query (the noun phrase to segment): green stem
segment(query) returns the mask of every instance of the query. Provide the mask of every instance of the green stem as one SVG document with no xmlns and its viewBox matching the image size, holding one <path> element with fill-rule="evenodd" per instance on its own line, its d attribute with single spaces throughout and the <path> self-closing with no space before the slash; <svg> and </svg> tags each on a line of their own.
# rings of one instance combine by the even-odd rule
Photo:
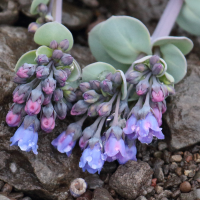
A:
<svg viewBox="0 0 200 200">
<path fill-rule="evenodd" d="M 113 122 L 113 126 L 116 126 L 118 122 L 119 108 L 120 102 L 121 94 L 121 92 L 118 96 L 115 109 L 115 114 Z"/>
</svg>

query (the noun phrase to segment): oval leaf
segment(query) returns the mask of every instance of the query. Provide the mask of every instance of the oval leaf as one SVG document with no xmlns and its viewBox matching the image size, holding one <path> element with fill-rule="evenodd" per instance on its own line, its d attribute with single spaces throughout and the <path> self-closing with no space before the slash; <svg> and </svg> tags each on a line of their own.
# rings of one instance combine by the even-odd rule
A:
<svg viewBox="0 0 200 200">
<path fill-rule="evenodd" d="M 177 22 L 180 27 L 190 33 L 198 36 L 200 35 L 200 17 L 193 12 L 187 5 L 188 4 L 184 4 L 184 6 L 183 6 L 177 19 Z"/>
<path fill-rule="evenodd" d="M 101 73 L 105 72 L 109 72 L 114 73 L 116 72 L 115 68 L 111 65 L 103 62 L 97 62 L 92 64 L 91 64 L 87 66 L 84 68 L 83 68 L 82 72 L 82 76 L 83 82 L 86 82 L 92 80 L 97 80 L 101 77 L 99 77 Z"/>
<path fill-rule="evenodd" d="M 89 34 L 88 40 L 90 49 L 93 55 L 96 59 L 98 61 L 105 62 L 110 64 L 117 69 L 119 69 L 123 71 L 124 72 L 126 72 L 130 66 L 130 64 L 123 64 L 118 62 L 111 57 L 106 51 L 106 50 L 100 41 L 99 34 L 100 29 L 104 21 L 93 28 Z"/>
<path fill-rule="evenodd" d="M 32 5 L 31 3 L 30 13 L 33 15 L 38 14 L 38 13 L 37 9 L 38 5 L 42 3 L 47 5 L 49 2 L 49 0 L 33 0 Z"/>
<path fill-rule="evenodd" d="M 172 44 L 179 48 L 180 51 L 185 55 L 189 53 L 192 49 L 193 48 L 193 44 L 192 40 L 188 39 L 190 38 L 184 37 L 180 37 L 168 36 L 164 36 L 166 37 L 161 37 L 155 40 L 153 44 L 151 45 L 154 46 L 159 46 L 167 44 Z"/>
<path fill-rule="evenodd" d="M 126 78 L 124 74 L 121 70 L 118 70 L 116 71 L 121 73 L 122 80 L 123 82 L 122 81 L 121 91 L 121 95 L 122 93 L 121 99 L 124 100 L 126 98 L 127 94 L 127 85 Z"/>
<path fill-rule="evenodd" d="M 30 51 L 22 55 L 18 61 L 14 69 L 15 71 L 16 72 L 19 68 L 20 67 L 25 63 L 32 64 L 37 64 L 35 60 L 36 56 L 36 50 L 31 50 L 33 51 Z"/>
<path fill-rule="evenodd" d="M 148 30 L 143 23 L 136 19 L 132 17 L 122 16 L 113 16 L 103 23 L 102 27 L 99 34 L 101 43 L 102 43 L 106 50 L 109 55 L 115 60 L 121 63 L 126 64 L 130 64 L 134 62 L 140 53 L 152 54 L 151 49 L 150 35 L 148 31 Z"/>
<path fill-rule="evenodd" d="M 200 17 L 200 11 L 199 13 L 200 9 L 200 1 L 198 0 L 185 0 L 185 2 L 187 5 L 192 11 L 193 13 L 194 11 L 195 15 L 198 15 L 196 16 Z"/>
<path fill-rule="evenodd" d="M 160 49 L 162 56 L 163 60 L 164 59 L 167 64 L 167 72 L 173 76 L 175 81 L 175 83 L 177 83 L 182 80 L 185 75 L 187 71 L 187 65 L 186 60 L 183 54 L 182 53 L 175 45 L 171 44 L 167 44 L 162 46 L 161 45 Z"/>
<path fill-rule="evenodd" d="M 69 42 L 69 48 L 66 50 L 68 51 L 72 48 L 73 44 L 73 37 L 71 33 L 66 27 L 59 23 L 55 22 L 50 22 L 41 26 L 36 32 L 34 36 L 34 40 L 37 44 L 42 45 L 49 46 L 51 41 L 56 40 L 59 44 L 62 40 L 67 39 Z"/>
<path fill-rule="evenodd" d="M 50 58 L 51 57 L 52 57 L 53 50 L 48 47 L 44 46 L 42 46 L 38 48 L 36 52 L 36 56 L 43 54 L 48 55 L 46 56 Z"/>
</svg>

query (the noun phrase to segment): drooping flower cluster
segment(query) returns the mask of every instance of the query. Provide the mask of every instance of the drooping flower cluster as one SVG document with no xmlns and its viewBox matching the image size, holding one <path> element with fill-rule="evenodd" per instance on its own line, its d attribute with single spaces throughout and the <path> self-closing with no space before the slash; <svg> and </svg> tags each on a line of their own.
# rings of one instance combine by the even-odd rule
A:
<svg viewBox="0 0 200 200">
<path fill-rule="evenodd" d="M 21 131 L 23 126 L 24 130 L 19 136 L 21 140 L 25 140 L 27 132 L 25 129 L 34 130 L 34 133 L 38 131 L 39 127 L 46 132 L 50 132 L 54 129 L 55 125 L 55 120 L 57 116 L 60 119 L 64 119 L 67 114 L 67 109 L 70 109 L 70 103 L 76 99 L 76 96 L 71 87 L 70 91 L 66 90 L 69 94 L 73 93 L 75 98 L 69 98 L 64 95 L 61 87 L 65 86 L 67 80 L 70 76 L 72 70 L 70 66 L 73 62 L 73 57 L 69 54 L 65 53 L 69 46 L 68 40 L 62 40 L 59 44 L 55 41 L 51 41 L 50 48 L 52 52 L 52 56 L 48 57 L 44 54 L 41 54 L 36 57 L 36 64 L 25 63 L 18 69 L 14 78 L 13 79 L 14 82 L 19 84 L 16 88 L 13 93 L 13 99 L 14 103 L 6 117 L 6 121 L 9 126 L 18 126 L 22 123 L 24 116 L 25 118 L 23 124 L 16 132 L 17 135 L 20 129 Z M 40 123 L 38 120 L 39 125 L 32 127 L 37 118 L 38 115 L 40 115 Z M 29 116 L 29 120 L 28 124 L 31 126 L 26 126 L 25 120 Z M 20 143 L 17 144 L 20 146 Z"/>
<path fill-rule="evenodd" d="M 36 6 L 34 2 L 31 7 L 31 11 L 30 11 L 32 15 L 34 15 L 38 14 L 40 17 L 35 21 L 37 22 L 33 22 L 29 24 L 28 31 L 31 32 L 35 33 L 39 27 L 48 22 L 52 22 L 53 20 L 52 13 L 51 15 L 52 9 L 52 1 L 51 1 L 47 4 L 41 3 L 37 5 Z"/>
<path fill-rule="evenodd" d="M 139 98 L 138 102 L 136 104 L 133 108 L 130 114 L 131 114 L 130 118 L 127 121 L 126 126 L 123 130 L 128 137 L 128 138 L 137 139 L 141 142 L 147 144 L 151 143 L 154 136 L 160 139 L 164 139 L 164 136 L 162 132 L 160 127 L 162 124 L 162 114 L 167 110 L 166 105 L 165 98 L 175 93 L 173 83 L 167 82 L 161 78 L 165 72 L 165 63 L 162 59 L 155 55 L 155 56 L 148 57 L 142 59 L 133 64 L 133 69 L 127 76 L 127 82 L 132 84 Z"/>
</svg>

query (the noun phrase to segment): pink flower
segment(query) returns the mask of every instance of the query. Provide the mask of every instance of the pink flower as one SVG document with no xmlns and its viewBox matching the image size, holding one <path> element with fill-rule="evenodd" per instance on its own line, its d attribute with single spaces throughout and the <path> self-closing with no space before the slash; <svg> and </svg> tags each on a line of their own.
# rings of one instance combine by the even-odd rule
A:
<svg viewBox="0 0 200 200">
<path fill-rule="evenodd" d="M 7 123 L 10 127 L 14 127 L 19 125 L 21 120 L 21 114 L 17 114 L 13 113 L 12 109 L 11 111 L 8 112 L 6 117 L 6 121 Z"/>
<path fill-rule="evenodd" d="M 40 112 L 41 108 L 41 104 L 42 104 L 41 100 L 39 97 L 34 103 L 31 99 L 31 97 L 26 104 L 25 109 L 25 110 L 27 114 L 33 116 L 31 115 L 36 115 Z"/>
<path fill-rule="evenodd" d="M 43 130 L 48 133 L 52 131 L 54 129 L 55 125 L 55 119 L 53 113 L 52 116 L 48 118 L 43 115 L 42 114 L 41 122 L 41 126 L 42 130 Z"/>
</svg>

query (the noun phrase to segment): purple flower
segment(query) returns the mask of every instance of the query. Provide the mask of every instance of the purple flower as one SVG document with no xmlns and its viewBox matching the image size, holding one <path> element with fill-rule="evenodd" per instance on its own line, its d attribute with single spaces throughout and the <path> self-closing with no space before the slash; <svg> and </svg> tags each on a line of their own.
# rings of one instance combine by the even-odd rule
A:
<svg viewBox="0 0 200 200">
<path fill-rule="evenodd" d="M 136 126 L 137 120 L 134 114 L 132 114 L 130 118 L 128 120 L 127 119 L 126 126 L 123 130 L 124 133 L 127 134 L 131 134 L 136 130 Z"/>
<path fill-rule="evenodd" d="M 25 129 L 24 126 L 24 122 L 17 130 L 14 135 L 14 136 L 10 138 L 10 142 L 12 142 L 13 143 L 9 146 L 18 145 L 22 151 L 24 151 L 28 152 L 32 150 L 34 154 L 38 154 L 37 150 L 38 146 L 37 143 L 38 137 L 38 133 L 34 130 L 34 126 L 33 124 L 29 126 L 29 127 Z"/>
<path fill-rule="evenodd" d="M 142 119 L 138 120 L 137 124 L 138 128 L 137 129 L 138 139 L 143 143 L 147 143 L 147 144 L 152 142 L 153 136 L 157 137 L 159 139 L 164 139 L 164 136 L 161 130 L 162 130 L 159 126 L 157 121 L 153 114 L 152 113 L 148 113 L 145 119 Z"/>
<path fill-rule="evenodd" d="M 84 173 L 87 169 L 87 171 L 92 174 L 96 173 L 98 171 L 99 174 L 104 164 L 106 156 L 102 153 L 102 150 L 100 145 L 98 141 L 94 146 L 93 150 L 88 144 L 88 147 L 84 150 L 80 159 L 79 165 L 80 169 L 81 167 Z"/>
<path fill-rule="evenodd" d="M 74 147 L 76 143 L 76 141 L 73 141 L 73 139 L 74 133 L 69 133 L 71 134 L 66 135 L 66 131 L 65 131 L 61 133 L 57 138 L 53 140 L 51 144 L 56 148 L 57 148 L 58 151 L 62 153 L 66 153 L 68 157 L 71 155 L 72 150 Z"/>
<path fill-rule="evenodd" d="M 122 157 L 126 157 L 126 153 L 124 140 L 121 137 L 118 141 L 117 139 L 113 133 L 111 133 L 108 139 L 105 143 L 104 150 L 105 148 L 105 151 L 104 155 L 107 156 L 107 161 L 110 162 L 111 162 L 117 159 L 118 161 L 119 157 L 121 159 Z"/>
<path fill-rule="evenodd" d="M 137 161 L 136 155 L 137 153 L 137 151 L 135 143 L 136 141 L 134 140 L 130 142 L 132 142 L 132 145 L 130 145 L 126 144 L 125 146 L 126 156 L 124 157 L 120 155 L 118 159 L 118 161 L 120 164 L 124 164 L 128 161 L 131 160 Z"/>
</svg>

